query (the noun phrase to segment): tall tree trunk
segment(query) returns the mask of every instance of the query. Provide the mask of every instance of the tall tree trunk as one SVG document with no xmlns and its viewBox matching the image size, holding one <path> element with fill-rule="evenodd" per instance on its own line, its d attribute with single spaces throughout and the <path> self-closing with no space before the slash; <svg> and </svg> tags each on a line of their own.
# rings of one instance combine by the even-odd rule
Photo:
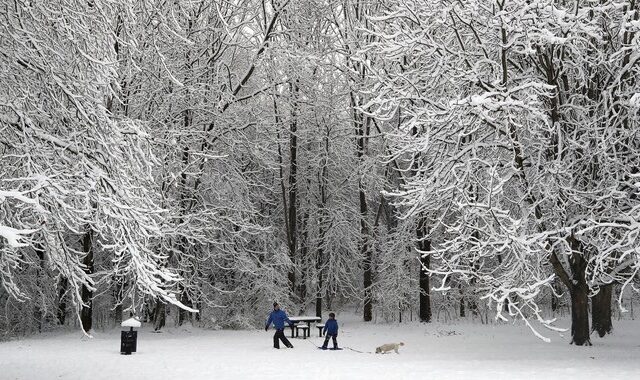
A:
<svg viewBox="0 0 640 380">
<path fill-rule="evenodd" d="M 362 265 L 363 273 L 364 300 L 363 315 L 364 321 L 372 321 L 372 288 L 373 280 L 372 267 L 373 251 L 371 247 L 369 229 L 367 221 L 368 210 L 364 185 L 362 179 L 364 175 L 363 166 L 370 127 L 371 118 L 367 117 L 359 110 L 363 105 L 363 100 L 357 95 L 357 87 L 363 85 L 367 76 L 366 66 L 358 61 L 347 59 L 354 75 L 350 80 L 353 87 L 349 93 L 350 109 L 352 121 L 356 136 L 356 156 L 359 167 L 358 172 L 358 193 L 360 217 L 360 253 L 363 259 Z M 367 5 L 361 2 L 356 2 L 342 8 L 344 20 L 356 20 L 365 24 L 365 17 Z M 362 37 L 360 32 L 352 25 L 344 25 L 350 35 L 357 40 Z M 356 54 L 351 50 L 352 44 L 346 44 L 347 55 Z"/>
<path fill-rule="evenodd" d="M 309 261 L 308 254 L 309 250 L 308 233 L 308 222 L 309 214 L 307 210 L 302 216 L 301 226 L 302 234 L 301 232 L 300 251 L 300 255 L 299 259 L 301 264 L 301 268 L 307 268 L 307 264 Z M 306 285 L 307 278 L 306 273 L 303 269 L 300 273 L 300 278 L 298 282 L 298 293 L 301 301 L 300 306 L 302 308 L 301 312 L 304 312 L 306 299 L 307 295 L 307 283 Z"/>
<path fill-rule="evenodd" d="M 114 321 L 116 326 L 119 326 L 122 321 L 123 308 L 122 301 L 123 303 L 124 285 L 122 278 L 117 278 L 115 281 L 115 287 L 113 291 L 114 299 L 116 303 L 114 311 Z"/>
<path fill-rule="evenodd" d="M 279 128 L 276 128 L 277 145 L 279 169 L 279 179 L 281 191 L 283 216 L 285 227 L 286 242 L 291 262 L 295 264 L 295 238 L 292 233 L 292 225 L 290 219 L 291 210 L 287 198 L 290 194 L 285 184 L 284 173 L 284 162 L 283 153 L 280 142 L 280 135 Z M 287 274 L 288 283 L 290 288 L 290 292 L 293 293 L 295 289 L 295 265 Z M 278 106 L 275 95 L 273 97 L 273 106 L 275 123 L 277 127 L 282 125 L 280 114 L 279 116 Z"/>
<path fill-rule="evenodd" d="M 369 240 L 370 239 L 367 221 L 368 209 L 366 199 L 366 195 L 362 178 L 358 179 L 358 193 L 360 217 L 360 252 L 363 259 L 363 276 L 364 300 L 363 317 L 364 321 L 372 321 L 372 316 L 372 252 Z M 368 128 L 364 125 L 370 121 L 367 117 L 365 122 L 365 116 L 357 110 L 358 105 L 355 96 L 352 92 L 350 95 L 350 103 L 352 110 L 352 115 L 356 136 L 356 155 L 358 159 L 358 163 L 362 164 L 365 153 L 366 136 Z M 360 176 L 365 175 L 361 171 Z"/>
<path fill-rule="evenodd" d="M 166 321 L 166 304 L 159 300 L 156 303 L 153 318 L 154 327 L 154 331 L 158 331 L 162 329 L 165 325 Z"/>
<path fill-rule="evenodd" d="M 570 265 L 572 273 L 572 278 L 570 290 L 571 299 L 572 321 L 571 331 L 572 335 L 572 339 L 571 343 L 579 346 L 586 345 L 591 345 L 590 339 L 589 320 L 589 305 L 588 298 L 589 288 L 586 282 L 585 274 L 587 263 L 583 256 L 583 246 L 573 235 L 567 238 L 572 251 L 570 259 Z"/>
<path fill-rule="evenodd" d="M 363 266 L 364 303 L 363 314 L 363 318 L 365 322 L 372 321 L 372 252 L 369 243 L 369 237 L 366 219 L 367 213 L 367 204 L 363 185 L 360 179 L 358 183 L 359 191 L 360 215 L 360 233 L 362 241 L 361 242 L 361 253 L 364 259 Z"/>
<path fill-rule="evenodd" d="M 571 343 L 577 345 L 591 345 L 589 334 L 588 297 L 588 288 L 580 286 L 575 286 L 571 293 L 571 299 L 572 321 L 571 329 L 572 339 Z"/>
<path fill-rule="evenodd" d="M 419 317 L 421 322 L 431 322 L 432 314 L 430 298 L 430 280 L 427 270 L 430 266 L 430 256 L 420 253 L 420 265 L 419 286 L 420 290 L 419 299 Z M 420 216 L 416 227 L 417 241 L 417 246 L 420 251 L 429 251 L 431 248 L 431 241 L 427 239 L 427 224 L 428 222 L 426 217 Z"/>
<path fill-rule="evenodd" d="M 458 285 L 460 297 L 459 306 L 459 316 L 463 318 L 464 317 L 466 317 L 465 298 L 463 293 L 462 286 L 461 284 Z"/>
<path fill-rule="evenodd" d="M 80 317 L 83 330 L 88 333 L 92 328 L 92 307 L 93 293 L 90 288 L 83 284 L 81 292 L 82 302 L 81 316 Z M 82 240 L 83 250 L 85 254 L 83 260 L 83 264 L 85 267 L 85 273 L 91 275 L 94 271 L 94 263 L 92 239 L 93 237 L 93 232 L 90 227 L 89 227 Z"/>
<path fill-rule="evenodd" d="M 551 308 L 554 312 L 558 310 L 558 301 L 556 296 L 552 293 L 551 296 Z"/>
<path fill-rule="evenodd" d="M 317 317 L 322 318 L 322 290 L 323 282 L 322 269 L 322 264 L 323 256 L 322 249 L 318 249 L 318 254 L 317 263 L 316 267 L 318 271 L 318 275 L 316 289 L 315 312 Z"/>
<path fill-rule="evenodd" d="M 58 285 L 58 304 L 56 314 L 58 321 L 59 325 L 65 325 L 66 319 L 67 308 L 66 301 L 66 295 L 68 287 L 68 280 L 65 278 L 61 278 Z"/>
<path fill-rule="evenodd" d="M 185 220 L 185 216 L 189 213 L 195 202 L 195 195 L 187 193 L 187 184 L 188 180 L 186 170 L 189 166 L 191 161 L 190 145 L 184 145 L 182 152 L 182 161 L 183 169 L 180 175 L 179 185 L 180 187 L 180 210 L 182 214 L 178 219 L 178 225 L 182 225 Z M 179 259 L 189 260 L 187 253 L 190 244 L 186 237 L 183 236 L 177 239 L 177 250 L 180 254 Z M 193 112 L 188 109 L 183 111 L 183 123 L 185 132 L 190 129 L 193 122 Z M 189 307 L 193 306 L 192 305 L 186 290 L 182 284 L 180 287 L 180 302 Z M 191 317 L 190 313 L 179 307 L 178 316 L 178 326 L 180 326 Z M 183 264 L 180 273 L 183 278 L 191 277 L 193 273 L 189 273 L 192 266 Z M 197 190 L 199 181 L 195 180 L 193 185 L 193 194 Z M 189 31 L 192 26 L 192 21 L 189 21 Z M 188 51 L 185 57 L 189 58 L 190 55 Z M 187 65 L 190 72 L 191 66 Z"/>
<path fill-rule="evenodd" d="M 180 293 L 180 302 L 187 307 L 192 308 L 193 306 L 193 302 L 185 286 L 181 284 L 179 285 Z M 178 320 L 177 325 L 181 327 L 184 323 L 192 321 L 192 313 L 188 311 L 178 307 Z M 182 238 L 180 246 L 180 253 L 183 257 L 187 255 L 187 246 L 188 242 L 186 238 Z M 193 266 L 190 265 L 184 269 L 181 273 L 188 274 L 190 278 L 195 270 Z"/>
<path fill-rule="evenodd" d="M 198 311 L 199 312 L 195 313 L 194 318 L 197 323 L 201 321 L 202 315 L 202 301 L 201 303 L 200 301 L 195 303 L 195 307 Z"/>
<path fill-rule="evenodd" d="M 323 224 L 325 219 L 322 217 L 319 224 L 319 240 L 318 247 L 316 255 L 316 271 L 317 275 L 316 288 L 316 295 L 315 306 L 316 316 L 322 318 L 323 279 L 324 275 L 324 250 L 325 232 Z M 324 207 L 320 211 L 320 215 L 324 216 Z M 326 201 L 323 197 L 323 202 Z"/>
<path fill-rule="evenodd" d="M 39 259 L 38 261 L 36 279 L 38 284 L 43 277 L 46 270 L 46 259 L 44 246 L 40 243 L 36 243 L 34 246 L 34 250 Z M 33 303 L 33 319 L 37 325 L 37 331 L 40 332 L 42 331 L 43 314 L 44 311 L 41 303 Z"/>
<path fill-rule="evenodd" d="M 613 284 L 609 284 L 600 287 L 600 291 L 591 298 L 592 308 L 592 331 L 596 331 L 600 337 L 604 337 L 607 334 L 612 333 L 612 321 L 611 304 Z"/>
<path fill-rule="evenodd" d="M 188 213 L 190 208 L 188 205 L 186 190 L 187 183 L 187 179 L 185 171 L 181 172 L 180 185 L 181 193 L 180 197 L 181 211 L 183 213 L 178 220 L 178 225 L 182 225 L 184 222 L 184 215 Z M 187 252 L 189 243 L 185 237 L 182 237 L 178 239 L 178 245 L 177 250 L 180 254 L 179 259 L 189 260 L 187 257 Z M 183 285 L 180 285 L 180 302 L 187 306 L 191 307 L 191 302 L 187 293 Z M 184 322 L 190 318 L 190 314 L 181 308 L 180 307 L 178 314 L 178 326 L 181 326 Z M 188 167 L 190 154 L 188 146 L 185 146 L 182 153 L 182 159 L 184 168 Z M 183 263 L 180 273 L 183 278 L 191 277 L 191 273 L 187 273 L 191 267 L 188 263 Z M 190 117 L 185 115 L 185 127 L 190 125 Z"/>
<path fill-rule="evenodd" d="M 298 160 L 297 155 L 298 151 L 297 134 L 298 121 L 297 118 L 298 96 L 299 88 L 298 84 L 299 80 L 297 78 L 294 83 L 290 83 L 290 87 L 293 100 L 291 115 L 291 120 L 289 126 L 289 156 L 290 162 L 288 198 L 289 198 L 288 209 L 288 243 L 290 259 L 294 264 L 296 263 L 297 239 L 297 179 Z M 288 277 L 290 285 L 291 293 L 295 293 L 296 285 L 296 274 L 295 276 L 296 265 L 294 265 L 288 274 Z"/>
<path fill-rule="evenodd" d="M 320 203 L 318 207 L 319 211 L 318 236 L 319 234 L 316 262 L 317 283 L 316 292 L 316 302 L 315 306 L 316 312 L 316 316 L 322 318 L 322 298 L 324 271 L 324 251 L 326 231 L 327 213 L 327 204 L 328 198 L 327 194 L 328 178 L 328 165 L 330 129 L 327 126 L 327 132 L 324 138 L 324 154 L 319 175 L 319 183 Z"/>
<path fill-rule="evenodd" d="M 554 280 L 551 285 L 552 289 L 551 294 L 551 308 L 553 312 L 555 312 L 559 309 L 559 305 L 560 305 L 558 297 L 557 298 L 556 293 L 557 285 L 555 280 Z"/>
<path fill-rule="evenodd" d="M 179 307 L 178 316 L 178 326 L 182 326 L 186 322 L 191 322 L 192 318 L 192 313 Z M 192 301 L 187 292 L 183 288 L 181 295 L 180 302 L 186 306 L 191 308 L 193 305 Z"/>
<path fill-rule="evenodd" d="M 122 318 L 123 308 L 121 303 L 119 304 L 117 304 L 114 310 L 114 323 L 116 327 L 122 323 Z"/>
</svg>

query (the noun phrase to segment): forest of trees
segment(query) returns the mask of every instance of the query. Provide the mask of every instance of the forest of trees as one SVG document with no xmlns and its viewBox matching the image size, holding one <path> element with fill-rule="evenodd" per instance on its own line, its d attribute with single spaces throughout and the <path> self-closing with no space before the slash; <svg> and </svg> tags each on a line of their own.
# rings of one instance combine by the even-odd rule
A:
<svg viewBox="0 0 640 380">
<path fill-rule="evenodd" d="M 191 323 L 213 328 L 248 328 L 261 324 L 271 302 L 277 300 L 293 312 L 323 312 L 354 305 L 365 321 L 433 320 L 472 316 L 484 321 L 521 319 L 542 338 L 537 326 L 555 329 L 553 318 L 563 307 L 571 318 L 572 343 L 588 346 L 592 330 L 603 336 L 612 331 L 612 313 L 624 312 L 640 280 L 640 0 L 565 1 L 561 0 L 233 0 L 68 0 L 64 1 L 2 0 L 0 4 L 0 284 L 0 339 L 66 325 L 90 329 L 112 326 L 130 313 L 142 316 L 158 330 L 169 324 Z"/>
</svg>

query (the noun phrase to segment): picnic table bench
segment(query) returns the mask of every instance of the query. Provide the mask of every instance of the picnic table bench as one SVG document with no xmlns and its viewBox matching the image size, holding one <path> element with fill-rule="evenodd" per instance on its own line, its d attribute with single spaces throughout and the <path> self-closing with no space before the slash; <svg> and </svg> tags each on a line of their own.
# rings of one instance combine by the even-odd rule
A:
<svg viewBox="0 0 640 380">
<path fill-rule="evenodd" d="M 303 333 L 303 339 L 305 339 L 307 338 L 310 327 L 306 325 L 299 325 L 299 324 L 295 326 L 296 330 L 296 337 L 299 337 L 299 333 L 301 329 Z"/>
<path fill-rule="evenodd" d="M 289 317 L 289 320 L 293 323 L 290 325 L 291 329 L 291 337 L 294 338 L 294 333 L 299 333 L 298 327 L 303 331 L 303 337 L 305 338 L 310 336 L 310 327 L 312 322 L 320 322 L 322 318 L 314 316 L 297 316 L 293 317 Z M 296 325 L 300 323 L 306 323 L 306 326 L 296 326 Z"/>
</svg>

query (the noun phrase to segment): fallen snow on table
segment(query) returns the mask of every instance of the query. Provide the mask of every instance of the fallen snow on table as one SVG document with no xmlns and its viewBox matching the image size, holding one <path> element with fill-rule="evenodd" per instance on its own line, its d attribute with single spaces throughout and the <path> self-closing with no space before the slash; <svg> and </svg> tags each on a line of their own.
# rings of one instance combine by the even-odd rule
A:
<svg viewBox="0 0 640 380">
<path fill-rule="evenodd" d="M 383 355 L 360 353 L 346 349 L 341 351 L 322 351 L 315 348 L 324 341 L 315 334 L 309 339 L 292 339 L 295 348 L 275 350 L 271 347 L 273 331 L 216 331 L 174 328 L 158 334 L 145 327 L 139 333 L 137 353 L 127 357 L 119 354 L 119 329 L 93 333 L 93 339 L 88 339 L 79 332 L 56 332 L 22 340 L 0 343 L 0 379 L 230 379 L 420 379 L 573 379 L 577 378 L 600 379 L 633 379 L 640 371 L 640 323 L 636 321 L 614 321 L 615 333 L 603 339 L 592 337 L 593 347 L 576 347 L 568 344 L 569 334 L 562 337 L 550 332 L 551 343 L 545 343 L 534 337 L 526 327 L 509 325 L 486 325 L 463 323 L 450 325 L 434 324 L 364 324 L 360 322 L 343 322 L 338 314 L 341 329 L 338 338 L 339 345 L 362 351 L 374 351 L 375 347 L 385 343 L 404 342 L 399 354 L 392 353 Z"/>
</svg>

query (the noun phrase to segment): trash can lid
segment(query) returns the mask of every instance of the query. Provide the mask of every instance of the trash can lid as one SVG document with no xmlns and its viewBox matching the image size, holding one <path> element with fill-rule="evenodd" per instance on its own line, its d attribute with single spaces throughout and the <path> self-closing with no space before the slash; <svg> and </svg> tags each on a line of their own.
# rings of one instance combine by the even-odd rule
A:
<svg viewBox="0 0 640 380">
<path fill-rule="evenodd" d="M 129 318 L 121 323 L 121 326 L 124 327 L 141 327 L 141 322 L 138 320 L 134 318 Z"/>
</svg>

